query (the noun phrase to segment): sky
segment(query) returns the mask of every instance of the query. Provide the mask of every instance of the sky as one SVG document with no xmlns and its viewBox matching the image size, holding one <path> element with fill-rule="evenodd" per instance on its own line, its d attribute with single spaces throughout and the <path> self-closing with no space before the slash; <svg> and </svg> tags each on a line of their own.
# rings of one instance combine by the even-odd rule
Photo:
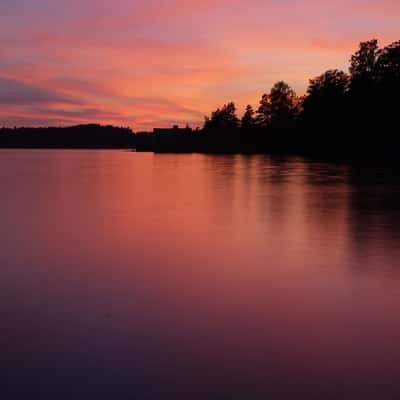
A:
<svg viewBox="0 0 400 400">
<path fill-rule="evenodd" d="M 262 94 L 267 92 L 277 80 L 286 80 L 300 96 L 306 92 L 308 80 L 331 68 L 348 70 L 348 61 L 360 41 L 377 38 L 383 46 L 400 39 L 400 0 L 394 0 L 236 0 L 0 0 L 0 126 L 49 126 L 96 122 L 130 127 L 136 131 L 175 124 L 201 126 L 206 114 L 227 102 L 235 101 L 241 114 L 246 104 L 257 105 Z"/>
</svg>

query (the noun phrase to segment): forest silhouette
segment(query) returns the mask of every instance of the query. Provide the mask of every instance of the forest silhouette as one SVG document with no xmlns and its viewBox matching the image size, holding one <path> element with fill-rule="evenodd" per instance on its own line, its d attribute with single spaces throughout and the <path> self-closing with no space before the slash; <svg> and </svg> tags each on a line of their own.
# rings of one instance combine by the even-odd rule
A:
<svg viewBox="0 0 400 400">
<path fill-rule="evenodd" d="M 0 129 L 0 147 L 7 148 L 93 148 L 131 148 L 135 146 L 135 136 L 129 128 L 122 128 L 110 126 L 103 126 L 96 124 L 88 124 L 69 127 L 28 128 L 18 128 L 10 129 L 6 128 Z"/>
<path fill-rule="evenodd" d="M 0 130 L 0 147 L 86 147 L 139 148 L 139 138 L 145 150 L 229 153 L 264 153 L 326 155 L 348 155 L 375 152 L 391 153 L 398 152 L 400 143 L 398 114 L 399 110 L 400 78 L 400 40 L 380 49 L 377 39 L 360 43 L 358 50 L 351 57 L 348 73 L 333 68 L 310 80 L 306 94 L 300 97 L 285 81 L 276 82 L 268 93 L 263 94 L 255 111 L 249 104 L 240 119 L 234 102 L 229 102 L 211 113 L 205 120 L 202 128 L 189 133 L 186 129 L 180 138 L 174 133 L 173 146 L 165 140 L 166 146 L 160 145 L 154 148 L 152 135 L 135 135 L 130 129 L 96 125 L 83 125 L 67 128 L 25 128 Z"/>
<path fill-rule="evenodd" d="M 206 117 L 204 127 L 199 137 L 199 144 L 202 149 L 220 151 L 238 149 L 243 152 L 260 152 L 294 154 L 349 154 L 382 151 L 380 152 L 398 152 L 400 143 L 398 114 L 399 110 L 400 78 L 400 40 L 380 50 L 376 39 L 361 42 L 358 49 L 351 57 L 348 73 L 335 69 L 329 70 L 310 80 L 306 95 L 299 97 L 289 85 L 282 81 L 275 84 L 267 94 L 262 95 L 257 111 L 248 105 L 241 119 L 237 116 L 235 104 L 231 102 L 213 112 L 210 117 Z"/>
</svg>

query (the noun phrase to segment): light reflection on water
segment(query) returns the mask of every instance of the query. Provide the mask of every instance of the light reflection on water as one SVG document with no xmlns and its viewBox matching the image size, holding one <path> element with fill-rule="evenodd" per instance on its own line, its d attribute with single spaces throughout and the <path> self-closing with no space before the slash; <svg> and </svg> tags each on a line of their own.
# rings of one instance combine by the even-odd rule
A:
<svg viewBox="0 0 400 400">
<path fill-rule="evenodd" d="M 163 155 L 117 151 L 7 151 L 0 151 L 0 218 L 0 267 L 1 374 L 5 379 L 5 398 L 76 399 L 81 398 L 199 398 L 335 398 L 394 398 L 399 391 L 400 281 L 400 182 L 391 166 L 373 167 L 307 162 L 299 158 L 274 158 L 261 156 Z"/>
</svg>

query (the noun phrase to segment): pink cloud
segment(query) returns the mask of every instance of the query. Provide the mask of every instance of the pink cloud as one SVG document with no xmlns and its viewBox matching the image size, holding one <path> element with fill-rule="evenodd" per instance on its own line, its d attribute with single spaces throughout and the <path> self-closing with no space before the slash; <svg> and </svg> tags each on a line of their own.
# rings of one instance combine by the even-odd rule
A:
<svg viewBox="0 0 400 400">
<path fill-rule="evenodd" d="M 315 0 L 251 0 L 247 2 L 236 0 L 151 0 L 145 1 L 115 0 L 111 3 L 105 0 L 73 0 L 48 7 L 48 0 L 26 0 L 24 9 L 16 2 L 0 3 L 0 77 L 26 86 L 25 97 L 5 96 L 4 87 L 0 124 L 13 124 L 12 120 L 36 123 L 59 118 L 60 123 L 73 122 L 88 122 L 121 123 L 141 129 L 172 122 L 202 124 L 202 115 L 229 100 L 236 100 L 241 108 L 247 101 L 255 105 L 262 93 L 268 90 L 276 80 L 285 79 L 301 94 L 305 89 L 309 78 L 328 68 L 346 68 L 351 53 L 355 51 L 359 41 L 378 37 L 383 45 L 400 38 L 398 23 L 400 16 L 400 3 L 396 0 L 369 1 L 365 0 L 338 0 L 334 2 L 323 2 Z M 59 96 L 58 101 L 44 101 L 45 96 L 52 97 Z M 43 107 L 36 107 L 41 98 Z"/>
</svg>

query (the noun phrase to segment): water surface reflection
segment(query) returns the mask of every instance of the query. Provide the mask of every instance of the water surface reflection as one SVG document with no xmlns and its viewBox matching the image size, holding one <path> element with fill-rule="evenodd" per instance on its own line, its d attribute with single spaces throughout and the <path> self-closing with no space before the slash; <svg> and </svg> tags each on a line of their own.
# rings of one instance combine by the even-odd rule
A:
<svg viewBox="0 0 400 400">
<path fill-rule="evenodd" d="M 397 342 L 400 332 L 399 308 L 400 272 L 398 267 L 400 227 L 400 183 L 392 167 L 350 166 L 259 156 L 163 155 L 111 151 L 0 151 L 0 183 L 3 189 L 0 201 L 0 270 L 1 370 L 5 398 L 75 399 L 80 398 L 188 398 L 193 399 L 216 398 L 395 398 L 399 390 L 400 354 Z"/>
</svg>

